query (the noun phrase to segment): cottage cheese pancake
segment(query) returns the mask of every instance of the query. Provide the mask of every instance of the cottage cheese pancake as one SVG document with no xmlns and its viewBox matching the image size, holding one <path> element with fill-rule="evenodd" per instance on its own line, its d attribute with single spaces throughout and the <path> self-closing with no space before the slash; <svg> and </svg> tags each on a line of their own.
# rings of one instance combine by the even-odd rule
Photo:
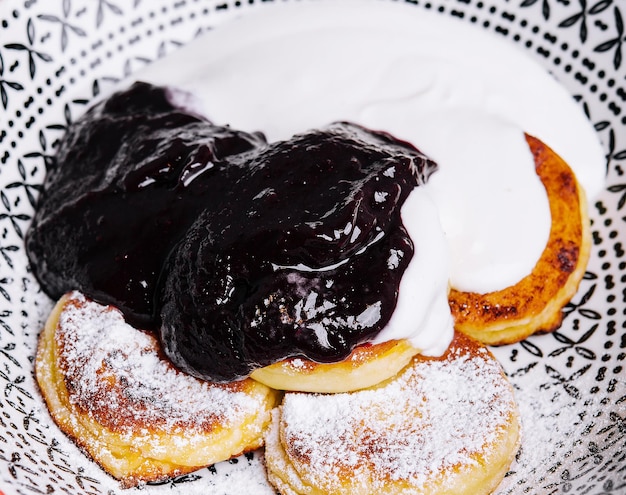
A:
<svg viewBox="0 0 626 495">
<path fill-rule="evenodd" d="M 452 289 L 449 296 L 449 302 L 455 321 L 455 328 L 487 344 L 503 344 L 517 342 L 535 333 L 552 331 L 560 326 L 563 318 L 562 310 L 576 292 L 586 270 L 591 248 L 591 235 L 585 193 L 569 166 L 550 148 L 534 137 L 527 136 L 526 140 L 534 158 L 536 171 L 546 190 L 551 210 L 551 227 L 550 236 L 541 257 L 530 274 L 515 284 L 501 290 L 483 293 Z"/>
<path fill-rule="evenodd" d="M 133 328 L 125 322 L 118 310 L 89 301 L 81 293 L 73 292 L 61 298 L 51 315 L 40 337 L 36 361 L 36 377 L 53 419 L 63 431 L 103 468 L 127 487 L 150 481 L 162 480 L 224 460 L 261 446 L 263 432 L 269 421 L 269 412 L 278 400 L 278 393 L 252 380 L 248 380 L 226 385 L 216 385 L 200 381 L 179 372 L 163 357 L 154 336 Z"/>
<path fill-rule="evenodd" d="M 266 437 L 266 461 L 270 480 L 282 495 L 305 494 L 402 494 L 473 495 L 488 494 L 499 484 L 516 454 L 519 443 L 520 423 L 511 387 L 494 357 L 479 344 L 458 334 L 447 353 L 441 358 L 416 357 L 397 377 L 371 389 L 341 394 L 320 394 L 286 393 L 282 404 L 273 414 L 273 423 Z"/>
</svg>

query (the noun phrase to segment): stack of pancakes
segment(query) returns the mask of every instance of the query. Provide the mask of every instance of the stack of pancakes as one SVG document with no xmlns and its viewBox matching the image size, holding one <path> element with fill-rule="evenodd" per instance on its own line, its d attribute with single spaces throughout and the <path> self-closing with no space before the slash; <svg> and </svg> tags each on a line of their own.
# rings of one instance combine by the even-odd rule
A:
<svg viewBox="0 0 626 495">
<path fill-rule="evenodd" d="M 431 494 L 490 493 L 500 482 L 514 458 L 519 443 L 520 422 L 512 390 L 499 364 L 483 345 L 516 342 L 536 332 L 554 330 L 561 322 L 563 308 L 574 294 L 584 274 L 591 246 L 585 196 L 570 168 L 542 142 L 528 136 L 538 174 L 547 190 L 552 219 L 549 241 L 533 272 L 514 286 L 487 295 L 450 290 L 449 300 L 457 333 L 448 351 L 440 358 L 425 358 L 405 340 L 359 347 L 342 363 L 322 364 L 294 358 L 256 371 L 244 381 L 221 385 L 199 381 L 176 370 L 162 354 L 154 337 L 125 323 L 117 309 L 100 305 L 75 292 L 60 299 L 40 336 L 35 375 L 54 421 L 90 456 L 126 487 L 167 478 L 227 459 L 265 444 L 268 478 L 281 494 L 309 494 L 426 493 Z"/>
</svg>

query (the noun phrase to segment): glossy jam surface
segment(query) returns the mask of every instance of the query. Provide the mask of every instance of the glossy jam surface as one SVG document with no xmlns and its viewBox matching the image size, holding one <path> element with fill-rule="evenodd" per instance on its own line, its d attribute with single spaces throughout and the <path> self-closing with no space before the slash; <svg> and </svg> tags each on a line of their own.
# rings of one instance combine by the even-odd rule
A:
<svg viewBox="0 0 626 495">
<path fill-rule="evenodd" d="M 356 345 L 373 339 L 389 320 L 395 308 L 401 277 L 413 254 L 413 244 L 402 223 L 400 208 L 413 188 L 424 183 L 437 166 L 411 145 L 350 123 L 339 123 L 268 145 L 261 134 L 246 133 L 215 125 L 194 114 L 173 106 L 166 89 L 138 83 L 94 107 L 71 127 L 59 148 L 56 167 L 49 173 L 39 207 L 27 240 L 27 250 L 36 274 L 46 292 L 53 298 L 75 288 L 100 302 L 118 306 L 133 325 L 160 328 L 163 347 L 176 365 L 199 377 L 223 382 L 246 376 L 252 369 L 295 355 L 329 363 L 344 358 Z"/>
<path fill-rule="evenodd" d="M 189 227 L 199 212 L 219 201 L 222 189 L 228 188 L 228 176 L 243 172 L 243 166 L 233 158 L 266 144 L 262 137 L 208 124 L 206 120 L 173 108 L 163 90 L 138 83 L 128 91 L 118 94 L 96 106 L 70 127 L 58 150 L 56 168 L 48 172 L 44 191 L 26 243 L 32 266 L 45 291 L 55 300 L 68 290 L 79 289 L 97 300 L 119 307 L 131 323 L 145 327 L 154 326 L 157 309 L 154 296 L 164 259 Z"/>
</svg>

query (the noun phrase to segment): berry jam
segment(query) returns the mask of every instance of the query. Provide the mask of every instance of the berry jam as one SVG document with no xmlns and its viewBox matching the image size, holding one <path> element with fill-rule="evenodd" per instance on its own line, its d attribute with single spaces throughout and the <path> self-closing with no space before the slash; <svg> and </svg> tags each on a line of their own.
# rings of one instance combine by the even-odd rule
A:
<svg viewBox="0 0 626 495">
<path fill-rule="evenodd" d="M 118 306 L 133 325 L 159 330 L 162 346 L 175 365 L 198 377 L 214 381 L 231 381 L 248 376 L 252 370 L 297 355 L 323 363 L 343 360 L 356 346 L 374 338 L 393 314 L 402 275 L 413 254 L 413 244 L 402 224 L 400 208 L 413 188 L 424 183 L 437 166 L 409 144 L 350 123 L 337 123 L 268 145 L 261 134 L 250 134 L 214 124 L 169 102 L 167 89 L 139 83 L 97 105 L 71 127 L 58 149 L 57 164 L 48 174 L 37 213 L 27 237 L 27 249 L 34 270 L 45 291 L 53 298 L 75 288 L 99 302 Z"/>
<path fill-rule="evenodd" d="M 164 260 L 202 210 L 219 204 L 222 190 L 229 188 L 231 177 L 244 173 L 244 162 L 231 160 L 235 156 L 247 153 L 266 145 L 263 135 L 253 135 L 210 124 L 204 119 L 171 106 L 166 90 L 138 82 L 127 91 L 117 94 L 95 106 L 69 128 L 57 150 L 55 166 L 48 172 L 37 210 L 26 240 L 26 247 L 34 272 L 46 293 L 56 299 L 69 290 L 78 289 L 95 300 L 118 307 L 130 323 L 138 327 L 156 328 L 158 316 L 157 286 Z"/>
</svg>

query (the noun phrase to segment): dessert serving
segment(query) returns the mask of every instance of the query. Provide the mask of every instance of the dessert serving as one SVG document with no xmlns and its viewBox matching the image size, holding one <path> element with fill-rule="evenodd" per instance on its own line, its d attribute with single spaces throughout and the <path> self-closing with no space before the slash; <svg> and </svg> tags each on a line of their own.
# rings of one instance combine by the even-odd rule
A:
<svg viewBox="0 0 626 495">
<path fill-rule="evenodd" d="M 552 208 L 551 236 L 533 275 L 485 303 L 467 304 L 462 298 L 472 295 L 452 291 L 448 301 L 447 256 L 436 209 L 423 192 L 438 166 L 415 147 L 382 132 L 343 122 L 299 134 L 288 140 L 266 143 L 261 133 L 250 134 L 215 124 L 176 105 L 178 91 L 139 82 L 103 100 L 72 125 L 59 145 L 56 165 L 48 175 L 26 243 L 33 270 L 51 297 L 61 297 L 40 338 L 36 375 L 53 418 L 91 457 L 126 486 L 167 479 L 262 446 L 271 408 L 284 390 L 308 393 L 301 420 L 312 429 L 289 431 L 299 420 L 275 421 L 267 452 L 269 479 L 281 493 L 367 493 L 426 490 L 432 493 L 456 492 L 462 485 L 474 493 L 490 493 L 505 475 L 519 444 L 518 415 L 511 389 L 501 369 L 479 343 L 458 336 L 449 350 L 452 326 L 476 335 L 506 334 L 499 342 L 509 342 L 558 325 L 560 312 L 578 286 L 588 259 L 589 241 L 584 193 L 568 166 L 538 139 L 526 137 Z M 321 431 L 311 412 L 332 413 L 346 400 L 354 419 L 342 412 L 330 423 L 354 432 L 355 437 L 328 434 L 346 444 L 306 438 Z M 471 438 L 446 452 L 427 453 L 427 445 L 450 444 L 437 437 L 451 411 L 458 416 L 456 438 Z M 405 457 L 419 459 L 430 467 L 404 470 Z M 280 409 L 283 418 L 297 396 L 287 392 Z M 459 392 L 484 389 L 488 396 L 463 399 Z M 554 288 L 535 298 L 537 287 L 547 277 Z M 426 296 L 427 313 L 405 302 Z M 130 325 L 143 324 L 158 335 L 150 337 Z M 439 383 L 447 383 L 449 395 L 434 393 Z M 318 472 L 325 450 L 330 467 Z M 402 437 L 408 438 L 407 452 L 398 453 Z M 459 421 L 478 416 L 482 426 Z M 398 458 L 387 467 L 376 466 L 391 456 Z M 352 468 L 339 459 L 359 459 Z M 491 360 L 488 373 L 481 364 Z M 384 337 L 404 335 L 400 341 Z"/>
<path fill-rule="evenodd" d="M 424 185 L 437 166 L 414 147 L 389 135 L 345 122 L 300 134 L 287 141 L 265 143 L 261 134 L 248 134 L 217 125 L 171 104 L 177 92 L 140 82 L 96 105 L 70 127 L 59 146 L 56 167 L 49 172 L 26 243 L 33 270 L 51 297 L 61 297 L 41 336 L 35 373 L 54 420 L 99 464 L 126 486 L 170 478 L 262 446 L 269 411 L 280 393 L 248 377 L 253 370 L 294 358 L 328 364 L 339 377 L 331 386 L 338 392 L 364 388 L 394 377 L 416 353 L 443 353 L 450 342 L 452 326 L 447 301 L 446 257 L 432 251 L 440 247 L 442 237 L 433 207 L 413 190 Z M 283 373 L 281 379 L 291 390 L 330 390 L 318 368 L 304 387 L 296 375 Z M 398 303 L 407 279 L 419 288 L 407 300 L 428 293 L 425 315 Z M 370 344 L 384 332 L 402 325 L 406 342 Z M 160 344 L 135 327 L 143 323 L 159 335 Z M 420 270 L 425 262 L 441 269 Z"/>
<path fill-rule="evenodd" d="M 21 280 L 24 296 L 5 295 L 22 306 L 20 338 L 29 339 L 33 386 L 13 377 L 2 409 L 30 453 L 25 458 L 11 453 L 11 477 L 33 486 L 50 472 L 50 491 L 118 494 L 135 485 L 148 493 L 399 493 L 517 493 L 525 487 L 556 487 L 569 478 L 560 471 L 585 462 L 586 441 L 593 441 L 609 467 L 620 434 L 610 425 L 623 416 L 623 402 L 613 400 L 621 389 L 617 325 L 597 301 L 616 302 L 611 276 L 599 277 L 620 255 L 616 223 L 601 217 L 612 208 L 598 193 L 605 163 L 593 129 L 570 96 L 544 70 L 459 23 L 451 32 L 440 19 L 482 8 L 470 2 L 421 17 L 430 7 L 371 2 L 371 11 L 346 3 L 237 4 L 244 16 L 131 75 L 151 57 L 131 59 L 122 78 L 101 76 L 84 97 L 67 104 L 64 123 L 39 130 L 42 158 L 24 152 L 19 164 L 22 178 L 1 191 L 16 230 L 22 221 L 20 196 L 45 170 L 31 166 L 45 157 L 46 179 L 28 199 L 34 207 L 19 246 L 30 259 L 25 275 L 0 280 L 0 289 Z M 144 32 L 129 45 L 135 54 L 178 24 L 156 29 L 161 14 L 140 3 L 122 10 L 147 11 L 125 31 L 101 33 L 103 45 L 93 44 L 94 55 L 131 32 Z M 80 58 L 73 51 L 62 78 L 76 96 Z M 68 1 L 64 17 L 68 24 L 83 22 L 90 13 Z M 46 36 L 47 16 L 33 13 L 32 35 Z M 195 15 L 175 22 L 196 25 L 200 3 L 172 6 Z M 14 73 L 1 70 L 10 50 L 0 47 L 0 80 Z M 91 68 L 97 72 L 118 58 L 112 53 Z M 217 18 L 229 18 L 227 5 L 208 10 Z M 15 409 L 32 412 L 23 422 L 10 418 Z M 0 339 L 12 322 L 0 315 Z M 516 24 L 522 17 L 503 17 L 497 23 Z M 251 44 L 246 34 L 263 25 Z M 100 14 L 113 21 L 109 3 Z M 562 466 L 547 466 L 552 458 L 565 460 Z M 15 355 L 7 341 L 1 354 Z M 570 434 L 581 439 L 568 450 Z M 591 425 L 585 411 L 598 411 Z"/>
</svg>

